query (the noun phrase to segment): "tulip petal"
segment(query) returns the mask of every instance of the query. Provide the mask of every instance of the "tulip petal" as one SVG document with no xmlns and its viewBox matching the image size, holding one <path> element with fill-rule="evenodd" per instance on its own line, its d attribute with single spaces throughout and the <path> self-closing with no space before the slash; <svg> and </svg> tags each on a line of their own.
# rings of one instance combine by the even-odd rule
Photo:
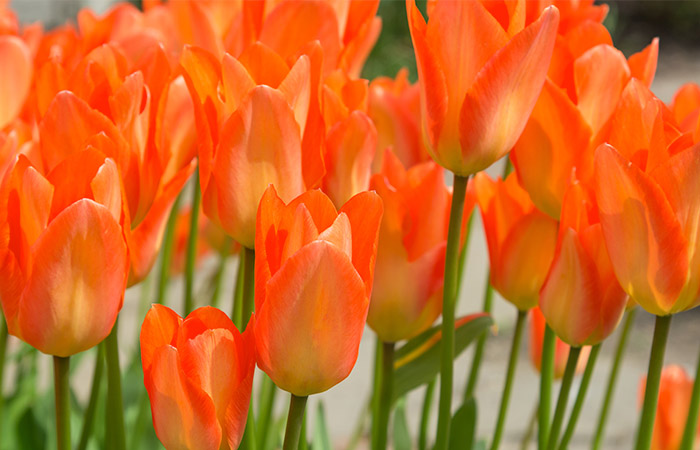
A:
<svg viewBox="0 0 700 450">
<path fill-rule="evenodd" d="M 574 64 L 574 76 L 579 110 L 590 126 L 594 135 L 601 129 L 613 112 L 625 86 L 630 78 L 630 72 L 626 59 L 620 51 L 609 45 L 599 45 L 589 50 L 576 60 Z"/>
<path fill-rule="evenodd" d="M 180 170 L 165 186 L 162 191 L 156 198 L 142 221 L 134 228 L 126 232 L 127 243 L 129 247 L 129 254 L 131 262 L 131 269 L 129 285 L 133 285 L 144 278 L 149 272 L 154 263 L 161 245 L 167 222 L 173 203 L 187 181 L 197 168 L 196 161 L 192 162 Z"/>
<path fill-rule="evenodd" d="M 316 241 L 303 248 L 288 260 L 278 272 L 267 283 L 266 302 L 258 313 L 256 324 L 256 340 L 259 366 L 268 374 L 279 387 L 298 396 L 304 396 L 325 391 L 347 377 L 355 364 L 369 304 L 369 300 L 362 280 L 345 254 L 335 246 L 325 241 Z"/>
<path fill-rule="evenodd" d="M 588 147 L 591 137 L 591 130 L 576 107 L 570 100 L 565 92 L 547 80 L 529 121 L 510 154 L 520 182 L 538 208 L 555 219 L 559 217 L 565 190 L 570 182 L 573 169 Z"/>
<path fill-rule="evenodd" d="M 82 151 L 96 135 L 103 133 L 105 137 L 115 143 L 114 152 L 106 155 L 115 160 L 120 170 L 126 171 L 129 166 L 130 158 L 129 147 L 119 131 L 111 121 L 101 113 L 93 109 L 84 101 L 69 91 L 63 91 L 58 93 L 50 105 L 40 125 L 40 135 L 47 138 L 41 139 L 42 153 L 45 159 L 46 167 L 52 169 L 69 155 Z"/>
<path fill-rule="evenodd" d="M 700 176 L 700 144 L 678 153 L 656 168 L 650 175 L 663 191 L 681 226 L 690 254 L 688 255 L 691 267 L 700 267 Z M 700 277 L 694 269 L 691 273 L 690 281 L 674 307 L 674 312 L 681 311 L 697 305 L 700 301 L 698 297 L 698 289 L 700 285 Z"/>
<path fill-rule="evenodd" d="M 178 330 L 183 320 L 179 315 L 169 308 L 159 304 L 153 304 L 147 314 L 142 325 L 140 333 L 140 349 L 142 365 L 145 374 L 149 371 L 155 354 L 158 348 L 166 345 L 175 346 L 177 337 Z"/>
<path fill-rule="evenodd" d="M 424 133 L 430 145 L 428 146 L 431 150 L 437 148 L 444 121 L 448 111 L 448 88 L 446 79 L 437 56 L 427 40 L 426 33 L 427 26 L 420 11 L 415 4 L 415 0 L 406 0 L 406 4 L 410 31 L 415 53 L 421 89 L 421 104 Z"/>
<path fill-rule="evenodd" d="M 222 435 L 221 428 L 217 420 L 215 408 L 211 398 L 202 390 L 191 383 L 182 372 L 177 351 L 173 346 L 165 345 L 155 349 L 150 370 L 144 374 L 144 382 L 150 398 L 152 415 L 156 434 L 163 445 L 169 450 L 219 450 Z"/>
<path fill-rule="evenodd" d="M 558 24 L 558 9 L 549 7 L 538 20 L 519 33 L 504 47 L 495 54 L 478 74 L 473 84 L 466 93 L 459 116 L 459 131 L 463 162 L 458 168 L 458 175 L 467 175 L 475 173 L 489 166 L 511 149 L 522 132 L 534 107 L 546 77 L 548 64 L 551 58 Z"/>
<path fill-rule="evenodd" d="M 353 111 L 348 118 L 334 125 L 329 131 L 326 141 L 326 167 L 328 171 L 324 180 L 324 190 L 333 201 L 336 206 L 342 205 L 354 195 L 368 189 L 372 162 L 376 153 L 377 133 L 376 129 L 370 118 L 364 113 L 360 111 Z"/>
<path fill-rule="evenodd" d="M 33 247 L 34 265 L 21 301 L 18 319 L 24 340 L 44 353 L 66 357 L 95 346 L 109 334 L 121 308 L 128 267 L 127 254 L 121 228 L 106 208 L 90 200 L 83 199 L 65 209 L 54 219 Z"/>
<path fill-rule="evenodd" d="M 659 39 L 657 36 L 645 49 L 640 52 L 631 55 L 628 61 L 631 76 L 638 79 L 643 82 L 646 86 L 650 88 L 653 82 L 657 66 L 658 57 Z"/>
<path fill-rule="evenodd" d="M 255 218 L 258 204 L 263 193 L 269 184 L 274 184 L 283 200 L 289 201 L 304 191 L 301 164 L 301 139 L 299 127 L 285 98 L 281 93 L 267 86 L 262 85 L 255 88 L 239 108 L 229 119 L 224 126 L 219 147 L 217 151 L 213 173 L 218 190 L 219 216 L 226 231 L 237 241 L 251 249 L 254 245 Z"/>
<path fill-rule="evenodd" d="M 340 209 L 339 213 L 346 213 L 352 227 L 352 263 L 365 284 L 367 297 L 371 294 L 379 231 L 383 213 L 383 205 L 380 197 L 375 192 L 363 192 L 354 196 Z"/>
<path fill-rule="evenodd" d="M 637 167 L 623 158 L 614 148 L 604 145 L 597 148 L 595 160 L 596 174 L 595 183 L 596 197 L 600 210 L 600 219 L 605 240 L 616 275 L 624 290 L 647 311 L 657 315 L 669 315 L 686 280 L 688 269 L 688 255 L 687 242 L 683 235 L 683 231 L 669 203 L 660 187 Z"/>
<path fill-rule="evenodd" d="M 0 72 L 0 130 L 17 117 L 23 107 L 31 86 L 33 71 L 32 57 L 26 44 L 18 37 L 8 35 L 0 37 L 0 67 L 4 68 Z"/>
</svg>

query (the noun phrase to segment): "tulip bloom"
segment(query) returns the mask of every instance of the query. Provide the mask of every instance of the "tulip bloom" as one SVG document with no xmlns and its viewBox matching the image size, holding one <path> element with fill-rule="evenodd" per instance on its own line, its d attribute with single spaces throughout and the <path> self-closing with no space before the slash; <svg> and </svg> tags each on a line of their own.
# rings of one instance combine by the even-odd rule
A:
<svg viewBox="0 0 700 450">
<path fill-rule="evenodd" d="M 651 172 L 645 173 L 640 167 L 626 159 L 613 147 L 603 144 L 596 152 L 596 194 L 602 230 L 616 276 L 623 288 L 642 308 L 655 315 L 664 316 L 692 308 L 700 304 L 700 271 L 697 232 L 699 194 L 695 181 L 700 170 L 700 145 L 691 146 L 661 160 Z"/>
<path fill-rule="evenodd" d="M 445 185 L 443 169 L 432 161 L 417 165 L 406 171 L 394 153 L 385 151 L 383 170 L 372 177 L 371 186 L 383 200 L 384 214 L 380 231 L 374 286 L 367 322 L 383 342 L 395 342 L 413 337 L 428 328 L 442 312 L 442 293 L 448 223 L 451 193 Z"/>
<path fill-rule="evenodd" d="M 283 199 L 288 201 L 301 194 L 311 183 L 306 180 L 302 171 L 323 172 L 320 150 L 314 155 L 304 156 L 302 145 L 309 105 L 311 88 L 310 62 L 308 56 L 302 56 L 290 67 L 271 49 L 259 43 L 247 49 L 238 59 L 226 54 L 220 62 L 213 55 L 195 47 L 185 48 L 181 61 L 195 105 L 198 132 L 201 137 L 199 150 L 200 180 L 204 213 L 238 242 L 249 248 L 254 248 L 256 210 L 263 193 L 269 184 L 275 185 Z"/>
<path fill-rule="evenodd" d="M 541 371 L 542 355 L 542 350 L 545 330 L 546 320 L 539 307 L 533 307 L 529 313 L 529 353 L 531 362 L 537 371 Z M 557 337 L 555 342 L 554 365 L 554 379 L 561 379 L 564 374 L 570 349 L 570 346 Z M 576 373 L 579 374 L 583 372 L 587 363 L 591 348 L 587 346 L 582 348 L 579 357 L 576 368 Z"/>
<path fill-rule="evenodd" d="M 184 319 L 165 306 L 153 305 L 143 323 L 140 336 L 141 356 L 144 373 L 144 382 L 149 395 L 154 426 L 157 436 L 166 449 L 213 450 L 232 450 L 237 448 L 244 432 L 252 388 L 255 365 L 255 348 L 252 328 L 241 334 L 226 315 L 219 310 L 211 307 L 203 307 L 194 311 Z"/>
<path fill-rule="evenodd" d="M 527 190 L 536 206 L 555 219 L 559 218 L 565 192 L 574 178 L 588 183 L 593 175 L 593 156 L 597 144 L 606 140 L 609 129 L 613 130 L 620 129 L 609 125 L 611 118 L 623 96 L 623 91 L 632 77 L 649 87 L 652 83 L 658 54 L 658 40 L 654 41 L 642 51 L 626 59 L 620 51 L 613 47 L 609 32 L 600 24 L 586 21 L 564 35 L 559 35 L 550 67 L 548 78 L 526 126 L 510 155 L 522 186 Z"/>
<path fill-rule="evenodd" d="M 405 68 L 400 70 L 395 79 L 384 77 L 378 77 L 371 82 L 369 87 L 368 108 L 368 114 L 376 126 L 378 135 L 377 152 L 373 165 L 373 174 L 381 170 L 384 152 L 387 148 L 391 148 L 394 153 L 405 167 L 411 167 L 430 159 L 421 137 L 420 122 L 420 86 L 416 84 L 410 84 L 408 80 L 408 72 Z"/>
<path fill-rule="evenodd" d="M 627 296 L 620 286 L 615 276 L 605 244 L 594 199 L 579 183 L 571 185 L 565 197 L 559 229 L 557 249 L 546 279 L 540 292 L 539 305 L 550 326 L 557 335 L 568 344 L 576 347 L 599 344 L 614 331 L 622 316 L 627 302 Z"/>
<path fill-rule="evenodd" d="M 672 103 L 670 107 L 675 119 L 679 126 L 681 131 L 693 133 L 694 141 L 700 141 L 700 85 L 693 83 L 688 83 L 680 87 L 674 95 Z"/>
<path fill-rule="evenodd" d="M 0 192 L 0 275 L 0 299 L 10 333 L 45 353 L 65 358 L 95 346 L 109 334 L 121 308 L 129 267 L 127 251 L 123 229 L 121 184 L 115 162 L 93 149 L 79 153 L 64 161 L 47 174 L 31 164 L 24 155 L 20 155 L 7 177 Z"/>
<path fill-rule="evenodd" d="M 481 1 L 444 1 L 432 3 L 429 9 L 430 19 L 427 24 L 415 4 L 415 0 L 406 0 L 408 19 L 420 79 L 423 131 L 430 154 L 436 162 L 460 176 L 468 176 L 486 168 L 509 151 L 523 130 L 545 80 L 557 32 L 559 13 L 555 7 L 546 8 L 538 20 L 524 28 L 525 15 L 522 7 L 503 8 L 502 14 L 494 15 Z"/>
<path fill-rule="evenodd" d="M 680 446 L 688 413 L 693 386 L 693 381 L 682 367 L 675 365 L 671 365 L 664 368 L 661 374 L 658 402 L 651 446 L 651 450 L 677 450 Z M 643 400 L 646 381 L 646 376 L 640 380 L 639 393 L 640 405 Z"/>
<path fill-rule="evenodd" d="M 356 362 L 361 337 L 368 312 L 382 211 L 381 199 L 374 193 L 367 192 L 356 195 L 337 212 L 329 198 L 319 191 L 308 191 L 287 204 L 280 199 L 273 187 L 268 187 L 261 201 L 257 217 L 255 275 L 256 343 L 259 367 L 281 388 L 299 397 L 325 391 L 346 378 Z"/>
<path fill-rule="evenodd" d="M 494 181 L 484 173 L 478 173 L 473 181 L 477 199 L 481 212 L 488 245 L 491 270 L 491 284 L 504 298 L 512 303 L 521 311 L 525 311 L 537 305 L 539 293 L 554 255 L 557 232 L 557 222 L 535 208 L 528 195 L 519 185 L 515 174 L 511 174 L 505 181 Z"/>
</svg>

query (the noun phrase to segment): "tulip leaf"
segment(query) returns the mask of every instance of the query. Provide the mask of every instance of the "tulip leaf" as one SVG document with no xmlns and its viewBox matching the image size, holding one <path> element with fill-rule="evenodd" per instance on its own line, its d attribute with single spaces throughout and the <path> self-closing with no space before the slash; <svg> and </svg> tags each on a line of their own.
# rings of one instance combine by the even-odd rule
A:
<svg viewBox="0 0 700 450">
<path fill-rule="evenodd" d="M 319 402 L 315 420 L 314 433 L 312 443 L 312 450 L 332 450 L 331 442 L 327 427 L 325 416 L 325 410 L 322 402 Z"/>
<path fill-rule="evenodd" d="M 42 425 L 37 419 L 35 414 L 32 408 L 27 408 L 20 417 L 16 427 L 19 449 L 24 450 L 42 449 L 46 447 L 47 435 L 46 431 Z"/>
<path fill-rule="evenodd" d="M 428 383 L 438 375 L 441 365 L 441 326 L 437 325 L 410 340 L 395 352 L 393 399 L 395 401 L 417 387 Z M 455 358 L 466 349 L 468 345 L 484 333 L 493 323 L 491 318 L 485 314 L 476 314 L 458 319 L 455 323 Z"/>
<path fill-rule="evenodd" d="M 456 412 L 453 417 L 451 423 L 448 450 L 468 449 L 473 449 L 477 419 L 477 406 L 476 401 L 472 396 L 464 402 L 464 403 Z"/>
<path fill-rule="evenodd" d="M 397 403 L 394 414 L 393 427 L 393 446 L 394 450 L 411 450 L 412 446 L 406 412 L 405 402 L 406 403 L 405 397 L 402 397 Z"/>
</svg>

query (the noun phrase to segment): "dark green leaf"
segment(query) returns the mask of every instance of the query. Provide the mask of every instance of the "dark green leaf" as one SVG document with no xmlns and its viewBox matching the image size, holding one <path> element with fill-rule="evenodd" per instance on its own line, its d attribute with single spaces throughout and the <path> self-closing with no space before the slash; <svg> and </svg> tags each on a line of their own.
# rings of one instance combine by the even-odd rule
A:
<svg viewBox="0 0 700 450">
<path fill-rule="evenodd" d="M 398 401 L 394 414 L 393 427 L 393 446 L 394 450 L 411 450 L 412 446 L 411 442 L 411 438 L 407 421 L 405 403 L 405 397 Z"/>
<path fill-rule="evenodd" d="M 453 417 L 450 428 L 449 446 L 449 450 L 470 450 L 473 448 L 477 419 L 477 407 L 475 399 L 471 397 L 459 408 Z"/>
<path fill-rule="evenodd" d="M 395 401 L 417 387 L 428 383 L 438 375 L 441 366 L 440 325 L 437 325 L 409 341 L 396 351 L 395 360 L 393 399 Z M 492 323 L 492 319 L 488 315 L 480 314 L 461 318 L 456 321 L 455 340 L 455 358 L 468 347 L 468 345 L 485 332 Z"/>
</svg>

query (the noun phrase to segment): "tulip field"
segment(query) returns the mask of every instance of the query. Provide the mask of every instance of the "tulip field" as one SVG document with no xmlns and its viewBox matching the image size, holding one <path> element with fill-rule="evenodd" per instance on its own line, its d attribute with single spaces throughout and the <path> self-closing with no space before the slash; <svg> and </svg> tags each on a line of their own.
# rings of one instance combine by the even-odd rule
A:
<svg viewBox="0 0 700 450">
<path fill-rule="evenodd" d="M 618 48 L 612 39 L 632 29 L 617 25 L 627 9 L 588 0 L 351 0 L 148 0 L 112 4 L 105 12 L 83 8 L 55 28 L 22 20 L 9 1 L 0 2 L 0 450 L 168 450 L 491 449 L 579 449 L 693 450 L 700 447 L 700 360 L 695 308 L 700 304 L 700 85 L 683 79 L 662 95 L 654 81 L 665 55 L 663 36 Z M 405 53 L 385 39 L 404 26 Z M 394 71 L 374 47 L 403 61 Z M 352 381 L 342 401 L 328 401 Z M 391 19 L 382 21 L 381 8 L 393 8 Z"/>
</svg>

